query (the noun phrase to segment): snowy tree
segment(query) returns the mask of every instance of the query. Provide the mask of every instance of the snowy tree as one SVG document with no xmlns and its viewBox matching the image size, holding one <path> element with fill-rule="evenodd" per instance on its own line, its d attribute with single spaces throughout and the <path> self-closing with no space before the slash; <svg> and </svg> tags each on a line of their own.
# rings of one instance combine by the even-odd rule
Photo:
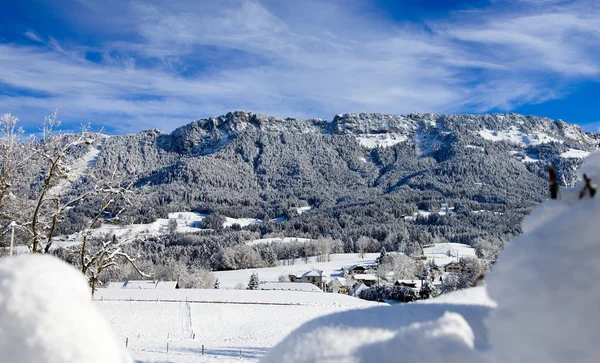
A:
<svg viewBox="0 0 600 363">
<path fill-rule="evenodd" d="M 81 177 L 80 171 L 73 167 L 74 154 L 83 150 L 90 150 L 99 138 L 98 134 L 89 132 L 86 126 L 78 133 L 57 134 L 56 128 L 61 124 L 56 110 L 49 116 L 45 117 L 42 127 L 41 137 L 22 143 L 18 142 L 23 133 L 15 126 L 19 119 L 9 113 L 0 117 L 0 157 L 1 161 L 0 172 L 0 221 L 14 221 L 19 226 L 20 238 L 26 242 L 32 252 L 48 253 L 59 224 L 65 217 L 66 211 L 106 192 L 112 193 L 121 182 L 115 178 L 109 180 L 90 178 L 92 187 L 75 195 L 65 193 L 66 187 Z M 22 185 L 29 181 L 20 174 L 25 165 L 39 167 L 41 181 L 29 190 Z"/>
<path fill-rule="evenodd" d="M 427 280 L 424 280 L 421 288 L 419 292 L 419 297 L 422 299 L 427 299 L 433 297 L 434 297 L 438 294 L 437 289 L 433 283 Z"/>
<path fill-rule="evenodd" d="M 248 288 L 246 289 L 253 290 L 258 290 L 259 286 L 259 281 L 258 274 L 256 273 L 252 273 L 248 284 Z"/>
<path fill-rule="evenodd" d="M 356 242 L 357 249 L 359 257 L 364 258 L 365 253 L 370 240 L 368 237 L 362 236 L 358 238 L 358 240 Z"/>
<path fill-rule="evenodd" d="M 394 278 L 397 280 L 402 279 L 413 279 L 418 273 L 422 271 L 417 262 L 413 259 L 403 254 L 394 254 L 392 264 L 392 270 L 394 274 Z"/>
<path fill-rule="evenodd" d="M 168 224 L 168 232 L 172 234 L 176 232 L 177 228 L 177 221 L 174 219 L 169 219 Z"/>
</svg>

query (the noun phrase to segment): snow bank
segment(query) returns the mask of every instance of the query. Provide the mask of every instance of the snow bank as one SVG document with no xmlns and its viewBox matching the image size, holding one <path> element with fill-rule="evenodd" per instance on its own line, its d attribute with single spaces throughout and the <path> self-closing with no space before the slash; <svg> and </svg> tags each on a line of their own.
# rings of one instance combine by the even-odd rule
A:
<svg viewBox="0 0 600 363">
<path fill-rule="evenodd" d="M 490 317 L 489 326 L 490 339 L 494 341 L 495 355 L 497 360 L 556 362 L 572 361 L 581 362 L 596 362 L 600 356 L 600 348 L 590 340 L 596 335 L 600 321 L 600 289 L 594 285 L 600 278 L 600 270 L 598 266 L 600 225 L 596 222 L 600 212 L 600 200 L 587 198 L 579 200 L 578 192 L 583 188 L 580 184 L 575 189 L 562 191 L 562 200 L 549 202 L 523 223 L 528 233 L 509 244 L 500 257 L 500 262 L 488 279 L 489 283 L 488 290 L 491 297 L 498 303 L 498 307 Z M 582 170 L 593 180 L 600 181 L 600 157 L 596 154 L 587 160 Z"/>
<path fill-rule="evenodd" d="M 0 360 L 4 362 L 19 363 L 35 363 L 132 362 L 105 320 L 91 303 L 90 290 L 83 275 L 72 267 L 57 259 L 49 256 L 28 254 L 15 257 L 0 259 Z"/>
<path fill-rule="evenodd" d="M 594 285 L 600 278 L 598 263 L 600 256 L 600 225 L 596 222 L 600 214 L 600 198 L 593 199 L 588 195 L 580 201 L 579 194 L 583 187 L 581 183 L 572 189 L 561 189 L 561 200 L 548 201 L 526 218 L 523 225 L 524 235 L 511 242 L 501 254 L 491 273 L 487 277 L 488 287 L 465 290 L 421 302 L 339 313 L 312 321 L 302 326 L 271 351 L 265 358 L 264 362 L 376 362 L 419 361 L 452 363 L 477 362 L 596 362 L 600 356 L 600 347 L 593 341 L 600 324 L 600 288 Z M 600 181 L 600 154 L 594 153 L 587 158 L 582 170 L 595 182 Z"/>
<path fill-rule="evenodd" d="M 470 301 L 466 304 L 451 302 L 431 303 L 427 301 L 416 303 L 379 307 L 339 313 L 319 318 L 304 325 L 268 353 L 262 362 L 396 362 L 400 361 L 417 362 L 478 362 L 476 349 L 485 349 L 489 347 L 483 322 L 494 305 L 487 296 L 484 289 L 476 288 L 447 295 L 451 300 L 455 294 L 458 301 Z"/>
</svg>

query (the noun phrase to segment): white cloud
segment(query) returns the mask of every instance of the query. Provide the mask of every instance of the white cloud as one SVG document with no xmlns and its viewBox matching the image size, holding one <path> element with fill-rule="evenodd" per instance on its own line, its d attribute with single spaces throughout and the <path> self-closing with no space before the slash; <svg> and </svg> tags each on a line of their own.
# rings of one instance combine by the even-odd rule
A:
<svg viewBox="0 0 600 363">
<path fill-rule="evenodd" d="M 43 43 L 43 40 L 34 32 L 30 30 L 25 32 L 24 35 L 31 40 L 32 40 L 39 43 Z"/>
<path fill-rule="evenodd" d="M 44 48 L 0 43 L 0 67 L 11 71 L 0 73 L 0 82 L 29 92 L 0 96 L 0 105 L 27 119 L 19 110 L 41 118 L 41 112 L 57 107 L 64 113 L 62 118 L 111 125 L 119 132 L 137 131 L 143 128 L 171 129 L 192 119 L 242 109 L 283 116 L 308 117 L 329 117 L 340 112 L 479 112 L 497 108 L 509 110 L 519 104 L 557 98 L 565 84 L 582 79 L 597 79 L 600 68 L 597 53 L 600 31 L 597 8 L 557 5 L 534 11 L 485 11 L 461 14 L 451 20 L 428 23 L 428 30 L 411 23 L 397 24 L 359 11 L 363 5 L 358 0 L 326 3 L 309 0 L 298 2 L 267 2 L 227 0 L 219 3 L 186 1 L 164 3 L 152 2 L 133 2 L 116 10 L 86 1 L 85 6 L 95 15 L 87 24 L 77 23 L 100 34 L 110 33 L 113 40 L 95 48 L 63 45 L 52 39 Z M 86 51 L 102 54 L 102 62 L 91 62 L 85 58 Z M 127 32 L 118 38 L 113 34 L 119 31 Z"/>
</svg>

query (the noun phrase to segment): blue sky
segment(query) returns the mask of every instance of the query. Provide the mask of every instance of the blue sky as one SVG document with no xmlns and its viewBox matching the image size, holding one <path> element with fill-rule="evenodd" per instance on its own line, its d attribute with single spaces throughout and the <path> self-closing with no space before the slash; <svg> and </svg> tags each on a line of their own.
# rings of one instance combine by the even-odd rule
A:
<svg viewBox="0 0 600 363">
<path fill-rule="evenodd" d="M 515 112 L 551 117 L 583 125 L 586 130 L 597 131 L 600 125 L 600 112 L 596 104 L 600 90 L 600 6 L 596 0 L 396 0 L 172 0 L 168 1 L 86 0 L 2 0 L 0 16 L 0 112 L 14 112 L 27 130 L 33 130 L 53 108 L 58 108 L 64 126 L 72 129 L 85 122 L 113 133 L 136 132 L 149 127 L 169 131 L 192 120 L 240 109 L 285 117 L 330 119 L 339 112 L 379 112 L 399 114 L 415 112 L 454 113 Z"/>
</svg>

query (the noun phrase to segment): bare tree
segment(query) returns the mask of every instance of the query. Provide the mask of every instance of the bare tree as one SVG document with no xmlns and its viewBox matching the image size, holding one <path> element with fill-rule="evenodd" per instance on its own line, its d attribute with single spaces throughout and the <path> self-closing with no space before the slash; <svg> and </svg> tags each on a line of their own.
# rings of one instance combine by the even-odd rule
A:
<svg viewBox="0 0 600 363">
<path fill-rule="evenodd" d="M 93 154 L 95 146 L 101 136 L 97 133 L 89 132 L 89 126 L 83 126 L 80 133 L 57 134 L 56 128 L 61 124 L 56 110 L 49 116 L 45 117 L 42 127 L 40 138 L 22 142 L 23 130 L 17 127 L 18 118 L 9 113 L 0 117 L 0 217 L 1 221 L 15 221 L 32 253 L 49 253 L 58 225 L 69 208 L 93 198 L 100 199 L 100 205 L 96 214 L 82 233 L 82 245 L 73 253 L 78 253 L 78 263 L 83 273 L 87 276 L 94 292 L 100 275 L 105 270 L 115 266 L 119 260 L 127 261 L 142 277 L 149 277 L 137 268 L 135 259 L 123 251 L 123 246 L 138 237 L 121 238 L 110 238 L 93 244 L 89 243 L 93 228 L 118 198 L 126 200 L 131 193 L 131 185 L 124 185 L 124 178 L 114 173 L 102 179 L 90 175 L 93 184 L 85 191 L 74 196 L 69 193 L 69 185 L 85 174 L 88 165 L 78 165 L 78 159 L 73 155 L 78 149 Z M 28 195 L 19 174 L 26 164 L 34 163 L 42 169 L 41 182 L 36 187 L 34 196 Z M 109 219 L 104 219 L 105 222 L 117 222 L 122 209 Z"/>
</svg>

